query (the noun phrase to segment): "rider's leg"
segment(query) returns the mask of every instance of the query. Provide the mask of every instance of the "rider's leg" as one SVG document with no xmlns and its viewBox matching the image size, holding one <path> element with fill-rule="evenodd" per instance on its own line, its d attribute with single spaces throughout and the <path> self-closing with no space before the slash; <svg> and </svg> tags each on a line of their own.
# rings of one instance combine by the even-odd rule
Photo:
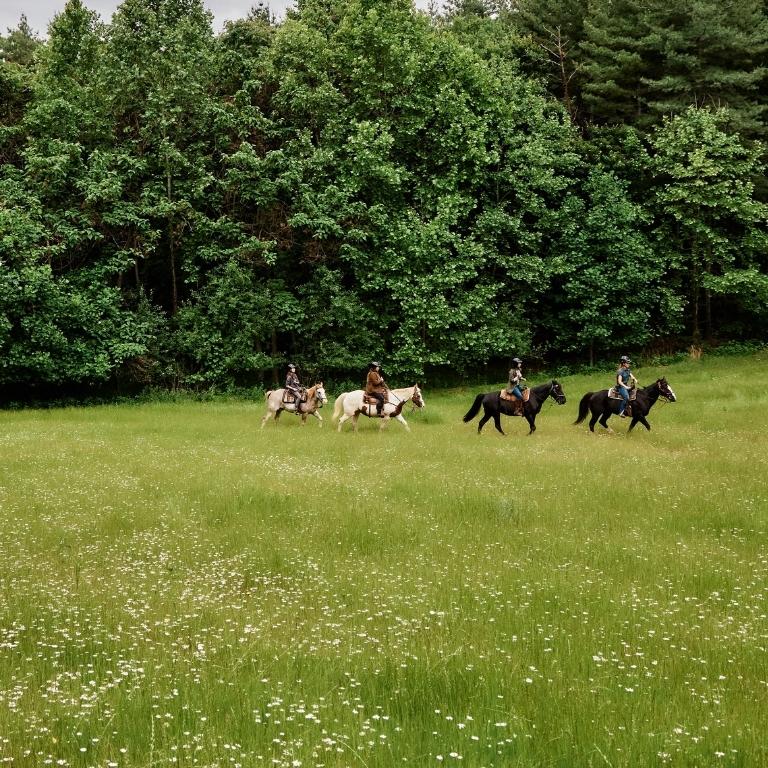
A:
<svg viewBox="0 0 768 768">
<path fill-rule="evenodd" d="M 373 393 L 377 400 L 377 415 L 382 417 L 385 402 L 384 399 L 384 395 L 380 393 Z"/>
<path fill-rule="evenodd" d="M 629 403 L 629 390 L 623 386 L 619 386 L 619 393 L 622 398 L 622 402 L 620 405 L 618 415 L 625 418 L 625 412 L 626 408 Z"/>
<path fill-rule="evenodd" d="M 519 400 L 513 404 L 516 410 L 521 415 L 523 411 L 523 394 L 518 384 L 512 390 L 513 395 Z"/>
</svg>

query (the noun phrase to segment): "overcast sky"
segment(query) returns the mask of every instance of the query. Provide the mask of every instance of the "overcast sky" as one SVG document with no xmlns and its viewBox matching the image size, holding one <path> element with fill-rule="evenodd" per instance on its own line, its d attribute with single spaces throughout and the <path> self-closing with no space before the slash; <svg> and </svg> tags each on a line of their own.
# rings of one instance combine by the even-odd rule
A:
<svg viewBox="0 0 768 768">
<path fill-rule="evenodd" d="M 17 26 L 22 13 L 25 13 L 32 29 L 42 37 L 46 36 L 47 27 L 54 15 L 62 10 L 66 0 L 0 0 L 0 34 L 6 34 L 8 28 L 13 28 Z M 245 17 L 256 0 L 204 0 L 206 6 L 214 14 L 214 30 L 219 31 L 226 20 L 233 20 Z M 108 22 L 121 0 L 85 0 L 84 4 L 90 9 L 96 11 L 104 22 Z M 269 0 L 268 5 L 274 14 L 281 16 L 286 8 L 295 5 L 291 0 Z M 428 0 L 416 0 L 416 6 L 426 8 Z"/>
</svg>

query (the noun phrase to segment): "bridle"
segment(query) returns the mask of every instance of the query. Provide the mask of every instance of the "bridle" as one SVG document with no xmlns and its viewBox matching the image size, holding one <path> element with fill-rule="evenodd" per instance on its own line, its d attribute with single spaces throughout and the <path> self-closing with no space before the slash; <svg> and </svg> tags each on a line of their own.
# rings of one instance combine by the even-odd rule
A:
<svg viewBox="0 0 768 768">
<path fill-rule="evenodd" d="M 544 399 L 547 400 L 550 398 L 558 405 L 563 404 L 565 399 L 565 396 L 558 382 L 553 380 L 550 386 L 549 392 L 547 394 Z M 564 400 L 560 400 L 561 397 Z"/>
<path fill-rule="evenodd" d="M 418 386 L 414 386 L 414 391 L 410 398 L 411 403 L 411 407 L 410 412 L 413 413 L 417 407 L 422 409 L 423 404 Z M 390 395 L 397 400 L 396 406 L 405 401 L 396 395 L 394 391 L 390 389 Z"/>
<path fill-rule="evenodd" d="M 661 385 L 662 379 L 658 379 L 656 382 L 656 386 L 659 392 L 659 397 L 664 399 L 664 404 L 667 404 L 673 402 L 674 395 L 670 388 L 668 384 L 665 383 L 665 386 L 668 392 L 663 392 Z"/>
</svg>

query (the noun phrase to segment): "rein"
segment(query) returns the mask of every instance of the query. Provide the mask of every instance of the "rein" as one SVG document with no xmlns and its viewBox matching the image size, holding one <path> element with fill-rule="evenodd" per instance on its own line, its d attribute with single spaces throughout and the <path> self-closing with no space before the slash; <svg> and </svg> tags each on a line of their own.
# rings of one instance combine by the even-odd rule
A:
<svg viewBox="0 0 768 768">
<path fill-rule="evenodd" d="M 409 388 L 413 390 L 410 397 L 404 399 L 399 397 L 394 391 L 393 389 L 389 389 L 390 395 L 397 399 L 397 403 L 395 405 L 409 401 L 411 402 L 411 407 L 409 413 L 413 414 L 416 410 L 416 406 L 413 399 L 415 394 L 415 388 Z M 402 414 L 402 408 L 401 411 Z"/>
</svg>

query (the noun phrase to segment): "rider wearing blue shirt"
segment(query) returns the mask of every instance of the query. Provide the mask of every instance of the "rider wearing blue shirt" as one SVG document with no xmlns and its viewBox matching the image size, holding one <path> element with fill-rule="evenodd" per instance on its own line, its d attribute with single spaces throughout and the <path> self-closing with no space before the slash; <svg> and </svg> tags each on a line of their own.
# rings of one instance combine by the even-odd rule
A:
<svg viewBox="0 0 768 768">
<path fill-rule="evenodd" d="M 620 359 L 620 367 L 617 371 L 616 376 L 616 391 L 622 398 L 622 402 L 620 405 L 618 415 L 622 417 L 626 417 L 625 410 L 629 403 L 630 395 L 630 390 L 634 385 L 636 380 L 630 369 L 631 362 L 628 356 L 622 356 Z"/>
</svg>

